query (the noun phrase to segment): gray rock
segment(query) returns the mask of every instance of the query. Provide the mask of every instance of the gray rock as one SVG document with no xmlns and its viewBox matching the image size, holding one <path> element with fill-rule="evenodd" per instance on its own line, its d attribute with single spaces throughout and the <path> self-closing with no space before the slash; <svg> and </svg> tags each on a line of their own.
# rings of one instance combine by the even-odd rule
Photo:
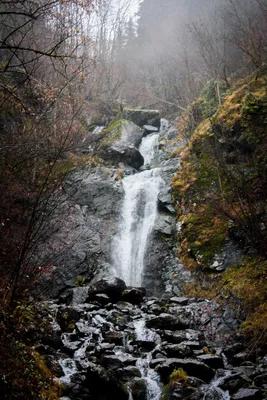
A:
<svg viewBox="0 0 267 400">
<path fill-rule="evenodd" d="M 121 299 L 123 291 L 126 289 L 126 285 L 124 281 L 119 278 L 115 277 L 112 277 L 108 278 L 104 278 L 91 283 L 88 288 L 88 301 L 95 299 L 95 295 L 100 294 L 104 294 L 108 296 L 111 300 L 111 301 L 115 302 Z"/>
<path fill-rule="evenodd" d="M 262 398 L 262 394 L 260 390 L 253 388 L 241 388 L 232 398 L 235 400 L 261 400 Z"/>
<path fill-rule="evenodd" d="M 101 364 L 106 367 L 112 369 L 118 368 L 122 368 L 128 366 L 134 366 L 136 363 L 137 359 L 127 354 L 120 354 L 118 355 L 112 355 L 104 356 L 102 360 L 101 359 Z"/>
<path fill-rule="evenodd" d="M 146 326 L 149 328 L 154 328 L 166 330 L 170 330 L 185 329 L 189 327 L 190 326 L 190 322 L 187 318 L 177 317 L 170 314 L 164 313 L 160 314 L 160 315 L 150 319 L 146 321 Z"/>
<path fill-rule="evenodd" d="M 189 303 L 189 299 L 185 297 L 172 297 L 170 300 L 170 302 L 178 304 L 182 306 L 187 305 Z"/>
<path fill-rule="evenodd" d="M 129 384 L 129 388 L 130 388 L 133 400 L 147 400 L 147 385 L 145 380 L 143 379 L 135 379 L 134 381 Z"/>
<path fill-rule="evenodd" d="M 193 352 L 191 348 L 189 346 L 182 344 L 172 344 L 170 345 L 164 346 L 163 349 L 167 354 L 168 357 L 173 358 L 182 358 L 189 357 L 191 356 Z"/>
<path fill-rule="evenodd" d="M 155 110 L 144 110 L 140 109 L 132 110 L 126 109 L 123 111 L 122 118 L 123 118 L 127 119 L 133 122 L 137 125 L 141 127 L 146 124 L 154 126 L 159 128 L 160 126 L 160 116 L 159 111 Z"/>
<path fill-rule="evenodd" d="M 222 358 L 218 356 L 211 354 L 204 354 L 197 357 L 198 360 L 203 362 L 209 366 L 214 369 L 223 368 L 224 366 Z"/>
<path fill-rule="evenodd" d="M 170 375 L 174 369 L 182 368 L 187 374 L 198 378 L 204 380 L 202 381 L 209 382 L 213 378 L 214 374 L 214 370 L 212 369 L 202 362 L 197 361 L 193 359 L 179 359 L 173 358 L 175 359 L 169 359 L 162 364 L 158 364 L 157 370 L 161 377 L 163 381 L 167 383 Z"/>
<path fill-rule="evenodd" d="M 116 375 L 118 378 L 119 379 L 126 382 L 131 380 L 134 378 L 141 378 L 141 373 L 140 371 L 137 367 L 133 366 L 126 366 L 128 367 L 121 368 L 116 371 Z"/>
<path fill-rule="evenodd" d="M 144 298 L 146 294 L 146 289 L 144 288 L 132 287 L 134 288 L 129 288 L 123 291 L 122 298 L 127 302 L 138 305 L 139 304 L 141 303 Z"/>
<path fill-rule="evenodd" d="M 143 165 L 144 161 L 143 157 L 137 149 L 137 148 L 130 144 L 124 143 L 114 143 L 109 146 L 103 146 L 99 151 L 99 155 L 105 160 L 109 161 L 113 165 L 117 165 L 122 162 L 137 170 Z"/>
<path fill-rule="evenodd" d="M 143 136 L 147 136 L 149 134 L 154 133 L 159 131 L 158 127 L 157 127 L 150 125 L 145 125 L 143 126 L 144 130 Z"/>
<path fill-rule="evenodd" d="M 115 343 L 117 345 L 123 345 L 123 339 L 124 337 L 122 332 L 116 331 L 110 331 L 106 333 L 105 333 L 104 337 L 107 342 L 110 343 Z"/>
</svg>

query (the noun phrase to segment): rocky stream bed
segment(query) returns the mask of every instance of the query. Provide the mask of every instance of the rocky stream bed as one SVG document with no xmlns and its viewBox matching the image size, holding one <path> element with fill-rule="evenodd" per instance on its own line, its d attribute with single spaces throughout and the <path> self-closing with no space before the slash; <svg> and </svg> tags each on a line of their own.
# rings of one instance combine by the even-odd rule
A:
<svg viewBox="0 0 267 400">
<path fill-rule="evenodd" d="M 97 281 L 89 286 L 70 289 L 56 301 L 48 302 L 46 311 L 53 320 L 53 333 L 43 338 L 38 350 L 44 353 L 63 388 L 62 400 L 112 400 L 140 400 L 185 399 L 196 400 L 239 399 L 245 400 L 266 398 L 263 391 L 267 389 L 267 358 L 262 355 L 255 359 L 246 348 L 241 335 L 232 332 L 237 323 L 227 306 L 223 308 L 210 300 L 166 296 L 145 298 L 145 288 L 128 288 L 120 278 L 110 278 Z M 180 379 L 181 369 L 185 372 L 185 377 Z"/>
</svg>

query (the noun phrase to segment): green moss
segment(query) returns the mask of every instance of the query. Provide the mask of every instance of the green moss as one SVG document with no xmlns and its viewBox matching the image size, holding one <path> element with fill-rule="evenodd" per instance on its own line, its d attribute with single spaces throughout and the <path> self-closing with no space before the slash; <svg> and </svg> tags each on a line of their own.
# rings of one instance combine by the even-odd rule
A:
<svg viewBox="0 0 267 400">
<path fill-rule="evenodd" d="M 120 119 L 110 123 L 108 127 L 101 132 L 100 136 L 104 144 L 110 144 L 121 139 L 123 124 L 130 122 L 124 119 Z"/>
</svg>

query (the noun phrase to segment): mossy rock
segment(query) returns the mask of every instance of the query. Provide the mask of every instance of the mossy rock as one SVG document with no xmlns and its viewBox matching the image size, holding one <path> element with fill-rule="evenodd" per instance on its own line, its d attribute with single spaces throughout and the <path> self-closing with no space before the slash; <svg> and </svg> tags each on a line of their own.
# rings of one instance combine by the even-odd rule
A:
<svg viewBox="0 0 267 400">
<path fill-rule="evenodd" d="M 151 125 L 160 128 L 160 114 L 158 110 L 152 110 L 136 109 L 130 110 L 132 109 L 125 109 L 121 115 L 122 118 L 126 119 L 131 121 L 140 127 L 142 127 L 145 125 Z"/>
<path fill-rule="evenodd" d="M 134 146 L 138 146 L 140 143 L 142 138 L 143 132 L 139 127 L 132 122 L 128 120 L 124 119 L 120 119 L 110 123 L 106 129 L 104 129 L 100 135 L 102 145 L 107 146 L 117 142 L 125 142 L 133 144 Z"/>
</svg>

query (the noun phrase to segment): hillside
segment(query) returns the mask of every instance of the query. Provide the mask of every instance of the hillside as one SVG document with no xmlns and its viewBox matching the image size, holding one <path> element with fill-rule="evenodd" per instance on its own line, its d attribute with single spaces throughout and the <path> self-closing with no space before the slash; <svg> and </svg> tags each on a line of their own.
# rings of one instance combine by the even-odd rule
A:
<svg viewBox="0 0 267 400">
<path fill-rule="evenodd" d="M 180 122 L 180 134 L 187 138 L 187 144 L 181 155 L 182 161 L 181 167 L 173 180 L 173 194 L 176 204 L 180 229 L 179 236 L 179 251 L 182 262 L 194 272 L 198 279 L 196 284 L 187 287 L 188 292 L 194 295 L 215 297 L 232 304 L 242 319 L 247 319 L 242 328 L 249 334 L 253 344 L 266 342 L 267 287 L 266 282 L 267 267 L 266 228 L 267 219 L 266 197 L 267 161 L 266 156 L 267 134 L 267 114 L 266 71 L 263 70 L 252 76 L 239 80 L 233 84 L 231 89 L 221 85 L 222 106 L 216 107 L 215 91 L 211 90 L 211 84 L 206 85 L 201 95 L 191 106 Z"/>
</svg>

